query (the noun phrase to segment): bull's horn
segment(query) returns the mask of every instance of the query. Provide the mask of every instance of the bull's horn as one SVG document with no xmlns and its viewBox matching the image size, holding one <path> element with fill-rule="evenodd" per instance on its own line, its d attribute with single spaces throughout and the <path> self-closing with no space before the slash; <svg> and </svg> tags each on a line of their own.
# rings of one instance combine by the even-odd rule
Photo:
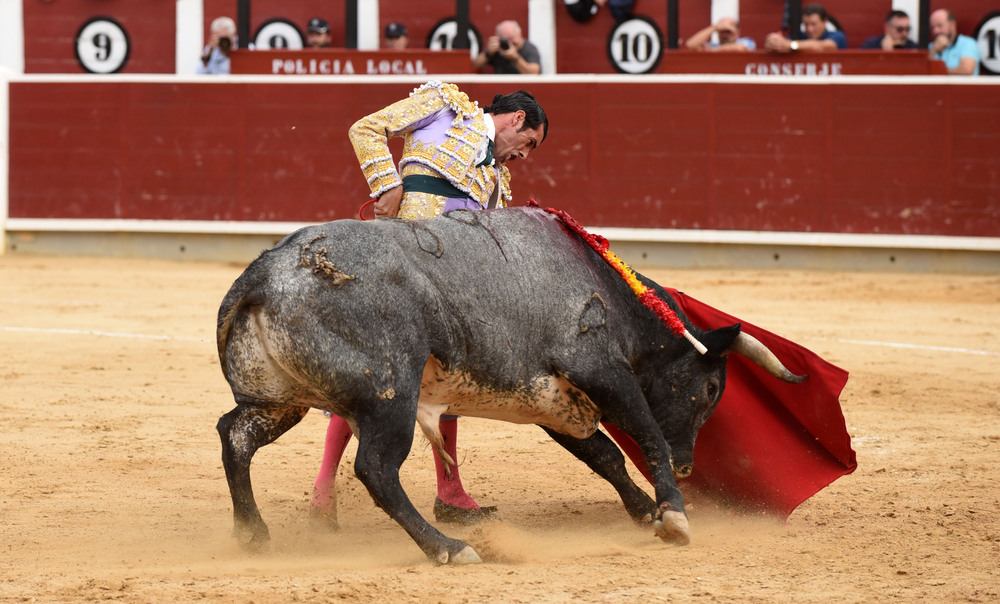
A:
<svg viewBox="0 0 1000 604">
<path fill-rule="evenodd" d="M 799 383 L 805 380 L 809 375 L 798 375 L 791 373 L 769 349 L 757 339 L 745 332 L 741 332 L 729 348 L 728 352 L 739 354 L 751 360 L 763 368 L 775 377 L 789 383 Z"/>
</svg>

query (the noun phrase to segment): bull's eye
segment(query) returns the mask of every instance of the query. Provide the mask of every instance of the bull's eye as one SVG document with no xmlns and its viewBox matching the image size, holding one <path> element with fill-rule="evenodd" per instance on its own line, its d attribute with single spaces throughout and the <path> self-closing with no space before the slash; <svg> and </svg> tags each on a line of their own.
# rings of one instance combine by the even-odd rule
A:
<svg viewBox="0 0 1000 604">
<path fill-rule="evenodd" d="M 718 393 L 718 386 L 713 383 L 708 383 L 706 389 L 706 393 L 709 400 L 714 400 Z"/>
</svg>

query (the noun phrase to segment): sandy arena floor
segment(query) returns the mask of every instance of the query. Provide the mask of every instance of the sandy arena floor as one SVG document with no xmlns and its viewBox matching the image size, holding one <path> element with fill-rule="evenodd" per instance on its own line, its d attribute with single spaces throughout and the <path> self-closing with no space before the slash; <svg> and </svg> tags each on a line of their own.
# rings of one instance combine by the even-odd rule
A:
<svg viewBox="0 0 1000 604">
<path fill-rule="evenodd" d="M 318 411 L 255 457 L 254 489 L 273 538 L 269 553 L 245 555 L 230 536 L 232 517 L 215 422 L 234 405 L 215 355 L 214 328 L 218 303 L 243 266 L 137 260 L 5 256 L 0 265 L 0 601 L 85 601 L 166 602 L 208 599 L 229 602 L 355 601 L 486 602 L 678 602 L 996 602 L 1000 596 L 1000 277 L 983 276 L 761 271 L 645 271 L 648 275 L 728 312 L 787 336 L 852 372 L 841 401 L 860 467 L 803 504 L 786 522 L 737 514 L 696 499 L 689 507 L 693 544 L 682 549 L 665 545 L 629 521 L 613 490 L 534 427 L 464 418 L 459 441 L 464 482 L 481 503 L 499 505 L 504 521 L 485 528 L 444 528 L 474 545 L 488 563 L 472 567 L 434 567 L 396 524 L 374 506 L 347 463 L 340 466 L 340 534 L 310 531 L 306 513 L 327 423 Z M 430 518 L 435 484 L 430 451 L 419 436 L 402 476 L 414 504 Z"/>
</svg>

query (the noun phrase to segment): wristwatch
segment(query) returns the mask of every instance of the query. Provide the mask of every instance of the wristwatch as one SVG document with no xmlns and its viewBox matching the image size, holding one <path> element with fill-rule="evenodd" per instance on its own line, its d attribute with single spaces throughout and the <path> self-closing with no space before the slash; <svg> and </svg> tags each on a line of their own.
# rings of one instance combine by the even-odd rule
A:
<svg viewBox="0 0 1000 604">
<path fill-rule="evenodd" d="M 794 40 L 790 42 L 790 47 L 791 51 L 796 52 L 799 50 L 799 44 L 797 40 Z"/>
</svg>

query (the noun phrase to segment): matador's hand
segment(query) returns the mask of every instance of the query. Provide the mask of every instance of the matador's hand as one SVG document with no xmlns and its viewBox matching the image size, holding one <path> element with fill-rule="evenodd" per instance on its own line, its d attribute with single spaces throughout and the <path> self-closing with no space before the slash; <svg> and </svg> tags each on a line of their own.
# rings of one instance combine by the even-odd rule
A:
<svg viewBox="0 0 1000 604">
<path fill-rule="evenodd" d="M 384 192 L 373 205 L 374 213 L 376 217 L 397 217 L 401 203 L 403 191 L 402 186 L 398 186 Z"/>
</svg>

